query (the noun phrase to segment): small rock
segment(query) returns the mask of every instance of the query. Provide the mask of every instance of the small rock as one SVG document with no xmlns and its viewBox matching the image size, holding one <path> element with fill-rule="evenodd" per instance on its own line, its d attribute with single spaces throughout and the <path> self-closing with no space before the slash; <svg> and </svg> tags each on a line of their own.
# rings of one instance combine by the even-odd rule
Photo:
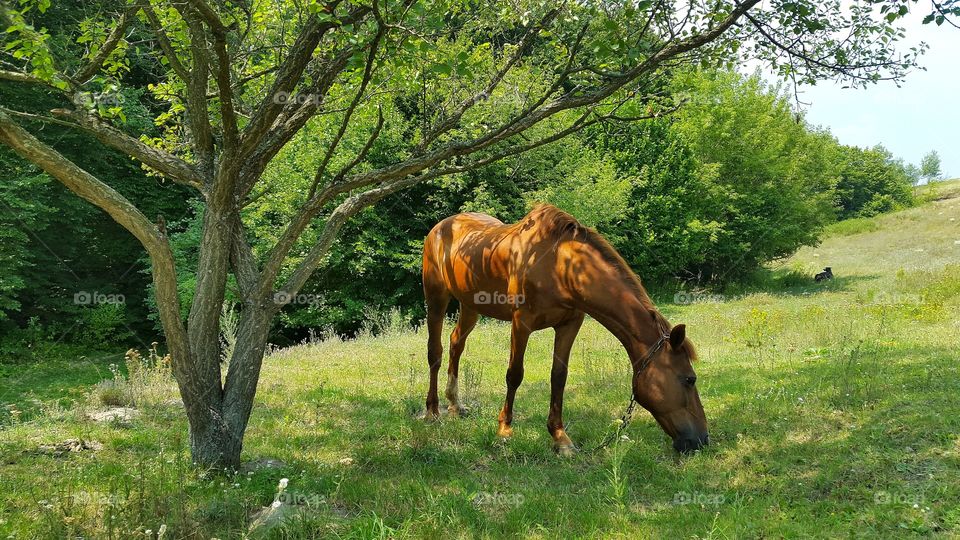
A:
<svg viewBox="0 0 960 540">
<path fill-rule="evenodd" d="M 117 421 L 126 423 L 137 417 L 140 414 L 138 410 L 128 407 L 114 407 L 106 410 L 88 413 L 87 417 L 96 422 L 110 422 Z"/>
<path fill-rule="evenodd" d="M 345 466 L 349 466 L 353 464 L 354 462 L 353 458 L 347 457 L 340 459 L 338 463 L 341 465 Z"/>
</svg>

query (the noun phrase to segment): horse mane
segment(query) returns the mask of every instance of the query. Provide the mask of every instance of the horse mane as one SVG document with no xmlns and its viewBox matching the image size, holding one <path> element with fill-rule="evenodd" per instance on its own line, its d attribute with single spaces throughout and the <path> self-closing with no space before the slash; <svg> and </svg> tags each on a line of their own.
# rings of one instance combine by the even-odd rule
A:
<svg viewBox="0 0 960 540">
<path fill-rule="evenodd" d="M 624 282 L 635 292 L 642 305 L 649 311 L 656 324 L 668 331 L 672 328 L 670 324 L 654 305 L 640 279 L 614 247 L 599 233 L 594 229 L 581 224 L 570 214 L 550 204 L 539 204 L 531 211 L 530 215 L 538 215 L 549 232 L 555 240 L 574 239 L 584 241 L 598 251 L 606 262 L 617 269 Z"/>
<path fill-rule="evenodd" d="M 540 225 L 547 235 L 555 242 L 566 240 L 579 240 L 596 249 L 604 261 L 616 269 L 626 285 L 635 292 L 640 303 L 649 313 L 655 325 L 663 331 L 670 332 L 673 326 L 657 309 L 639 278 L 629 265 L 610 243 L 594 229 L 583 225 L 568 213 L 552 205 L 542 203 L 535 206 L 521 222 L 529 220 L 540 221 Z M 685 339 L 681 347 L 686 353 L 691 362 L 697 361 L 698 355 L 690 339 Z"/>
</svg>

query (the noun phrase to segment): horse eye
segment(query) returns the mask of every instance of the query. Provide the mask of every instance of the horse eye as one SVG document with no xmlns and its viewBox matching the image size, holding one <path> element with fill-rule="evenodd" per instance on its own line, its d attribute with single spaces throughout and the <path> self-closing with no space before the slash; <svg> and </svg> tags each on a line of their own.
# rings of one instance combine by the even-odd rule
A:
<svg viewBox="0 0 960 540">
<path fill-rule="evenodd" d="M 697 378 L 696 376 L 689 376 L 684 378 L 684 382 L 686 385 L 691 387 L 695 385 Z"/>
</svg>

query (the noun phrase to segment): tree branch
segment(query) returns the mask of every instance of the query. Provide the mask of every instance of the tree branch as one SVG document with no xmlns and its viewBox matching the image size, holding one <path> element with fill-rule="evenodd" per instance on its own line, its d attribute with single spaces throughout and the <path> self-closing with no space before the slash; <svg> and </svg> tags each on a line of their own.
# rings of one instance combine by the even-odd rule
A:
<svg viewBox="0 0 960 540">
<path fill-rule="evenodd" d="M 20 82 L 50 86 L 48 82 L 40 78 L 24 73 L 5 70 L 0 70 L 0 79 L 18 82 Z M 61 88 L 56 90 L 62 92 Z"/>
<path fill-rule="evenodd" d="M 745 17 L 763 37 L 767 39 L 773 46 L 787 54 L 792 66 L 794 57 L 798 58 L 804 62 L 808 67 L 813 66 L 839 73 L 853 80 L 867 81 L 896 79 L 898 77 L 881 77 L 877 79 L 856 73 L 856 70 L 882 67 L 897 64 L 897 62 L 890 62 L 878 64 L 853 64 L 849 65 L 831 64 L 808 54 L 799 38 L 795 42 L 800 44 L 802 50 L 798 51 L 785 44 L 779 39 L 773 36 L 772 32 L 760 21 L 748 13 L 744 13 Z"/>
<path fill-rule="evenodd" d="M 97 74 L 108 57 L 115 50 L 131 22 L 136 14 L 140 9 L 140 4 L 133 4 L 124 11 L 120 19 L 94 57 L 72 77 L 78 85 L 82 85 L 88 81 Z"/>
<path fill-rule="evenodd" d="M 419 176 L 408 176 L 384 184 L 374 189 L 351 196 L 342 203 L 331 213 L 326 222 L 318 240 L 285 283 L 280 290 L 279 298 L 293 298 L 322 260 L 335 239 L 338 232 L 348 219 L 364 208 L 394 193 L 423 181 Z"/>
<path fill-rule="evenodd" d="M 171 180 L 194 188 L 202 192 L 204 191 L 204 177 L 190 164 L 175 156 L 157 148 L 150 146 L 91 115 L 65 109 L 54 109 L 50 112 L 61 117 L 68 118 L 74 122 L 57 121 L 57 123 L 82 130 L 91 134 L 101 142 L 130 156 L 158 171 Z M 38 121 L 55 120 L 42 117 L 37 117 Z"/>
<path fill-rule="evenodd" d="M 208 52 L 205 35 L 201 21 L 190 12 L 191 7 L 175 3 L 174 5 L 187 24 L 190 37 L 190 48 L 192 60 L 192 67 L 184 80 L 187 90 L 187 111 L 194 140 L 193 145 L 196 152 L 199 166 L 206 178 L 212 180 L 214 163 L 214 144 L 212 128 L 210 123 L 207 98 L 206 94 L 209 76 Z"/>
<path fill-rule="evenodd" d="M 306 124 L 320 107 L 319 96 L 325 95 L 346 66 L 354 51 L 354 48 L 345 48 L 323 63 L 313 84 L 303 91 L 312 98 L 301 104 L 291 103 L 284 110 L 283 114 L 278 115 L 277 121 L 261 138 L 255 150 L 243 159 L 243 167 L 240 174 L 241 184 L 238 194 L 239 199 L 244 198 L 252 189 L 269 162 Z"/>
<path fill-rule="evenodd" d="M 169 38 L 164 30 L 161 22 L 149 2 L 149 0 L 141 0 L 139 4 L 147 18 L 150 25 L 158 41 L 159 46 L 171 67 L 179 78 L 186 83 L 190 80 L 190 75 L 188 71 L 182 63 L 176 53 Z"/>
<path fill-rule="evenodd" d="M 547 12 L 541 20 L 531 24 L 520 41 L 515 51 L 503 66 L 497 71 L 483 90 L 461 102 L 450 116 L 425 135 L 420 147 L 425 148 L 438 137 L 457 126 L 465 113 L 478 102 L 489 97 L 509 71 L 528 51 L 539 32 L 548 27 L 560 10 L 555 8 Z"/>
<path fill-rule="evenodd" d="M 275 80 L 248 124 L 241 134 L 240 155 L 245 156 L 254 151 L 264 134 L 268 131 L 283 109 L 283 104 L 276 96 L 289 95 L 295 88 L 307 67 L 320 41 L 327 32 L 337 26 L 338 22 L 342 24 L 357 24 L 371 12 L 369 7 L 362 6 L 353 10 L 340 21 L 331 20 L 321 22 L 315 15 L 311 15 L 305 27 L 299 35 L 291 50 L 277 72 Z M 341 2 L 337 0 L 326 5 L 327 11 L 332 14 L 336 7 Z"/>
</svg>

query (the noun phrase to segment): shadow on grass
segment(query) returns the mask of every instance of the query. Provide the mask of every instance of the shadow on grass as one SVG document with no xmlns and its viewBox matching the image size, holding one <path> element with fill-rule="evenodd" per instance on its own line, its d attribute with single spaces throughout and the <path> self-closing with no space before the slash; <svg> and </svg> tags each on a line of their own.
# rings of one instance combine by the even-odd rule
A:
<svg viewBox="0 0 960 540">
<path fill-rule="evenodd" d="M 60 359 L 49 359 L 27 363 L 0 363 L 0 426 L 10 420 L 11 410 L 19 411 L 17 421 L 26 421 L 34 418 L 41 408 L 41 402 L 56 401 L 59 406 L 67 407 L 84 397 L 93 385 L 102 380 L 111 378 L 110 364 L 123 364 L 123 353 L 113 353 L 68 360 Z"/>
<path fill-rule="evenodd" d="M 849 292 L 855 284 L 863 282 L 877 280 L 883 276 L 876 274 L 869 274 L 845 275 L 840 271 L 835 270 L 833 279 L 819 282 L 815 281 L 813 276 L 790 269 L 770 269 L 764 268 L 757 271 L 754 277 L 749 280 L 729 284 L 724 290 L 724 296 L 737 296 L 758 293 L 765 293 L 775 297 L 809 296 L 827 292 Z"/>
<path fill-rule="evenodd" d="M 877 347 L 855 357 L 849 355 L 812 361 L 777 380 L 759 380 L 743 368 L 730 368 L 713 377 L 726 379 L 739 378 L 754 382 L 753 388 L 719 389 L 716 399 L 733 401 L 712 419 L 713 448 L 704 455 L 722 461 L 724 470 L 741 470 L 739 479 L 714 483 L 723 502 L 718 505 L 693 505 L 657 516 L 668 521 L 678 512 L 691 511 L 706 519 L 716 514 L 735 513 L 743 501 L 766 500 L 771 510 L 767 524 L 779 523 L 775 529 L 729 520 L 726 524 L 740 535 L 798 534 L 811 533 L 808 511 L 835 517 L 821 521 L 827 529 L 816 529 L 819 536 L 855 532 L 859 535 L 935 534 L 960 528 L 960 515 L 952 501 L 960 500 L 960 485 L 955 481 L 960 470 L 955 454 L 960 424 L 954 351 L 944 347 L 921 347 L 908 350 Z M 712 481 L 705 477 L 690 489 L 700 489 Z M 701 471 L 717 480 L 713 466 Z M 790 529 L 787 524 L 791 521 L 808 524 Z"/>
</svg>

